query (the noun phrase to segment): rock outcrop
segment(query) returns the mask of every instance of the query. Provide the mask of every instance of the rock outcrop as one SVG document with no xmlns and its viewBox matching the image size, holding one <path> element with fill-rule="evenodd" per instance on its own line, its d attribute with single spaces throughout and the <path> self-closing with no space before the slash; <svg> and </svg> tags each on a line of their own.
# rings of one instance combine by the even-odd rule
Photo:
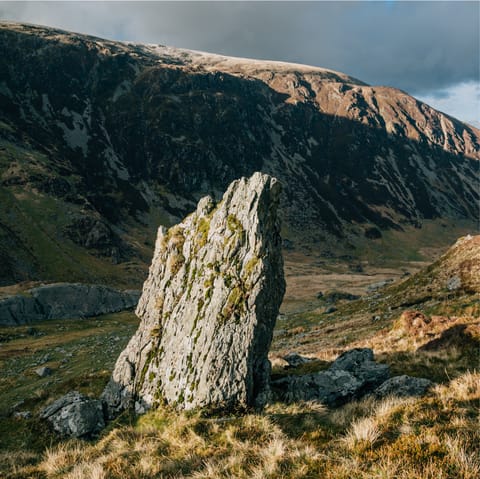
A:
<svg viewBox="0 0 480 479">
<path fill-rule="evenodd" d="M 118 359 L 112 377 L 103 394 L 110 416 L 134 404 L 137 412 L 142 412 L 153 405 L 165 402 L 182 409 L 201 407 L 225 409 L 263 406 L 269 397 L 270 365 L 267 356 L 277 315 L 285 290 L 277 209 L 281 189 L 277 179 L 256 172 L 252 177 L 233 181 L 217 206 L 209 196 L 201 199 L 195 212 L 167 231 L 160 226 L 150 271 L 136 313 L 142 320 L 138 330 Z"/>
<path fill-rule="evenodd" d="M 350 400 L 371 392 L 389 378 L 389 365 L 375 363 L 372 349 L 364 348 L 350 350 L 339 356 L 333 363 L 328 370 L 304 375 L 292 375 L 274 381 L 272 385 L 278 399 L 289 402 L 298 401 L 318 401 L 330 406 L 338 406 Z"/>
<path fill-rule="evenodd" d="M 43 410 L 40 417 L 50 422 L 56 432 L 65 437 L 90 437 L 101 431 L 105 426 L 102 403 L 98 400 L 89 398 L 76 391 L 72 391 L 57 400 Z"/>
<path fill-rule="evenodd" d="M 12 326 L 30 323 L 36 321 L 54 319 L 72 319 L 88 317 L 115 312 L 136 307 L 139 297 L 139 292 L 134 290 L 120 291 L 101 285 L 76 284 L 72 283 L 57 283 L 34 288 L 20 295 L 13 296 L 0 300 L 0 326 Z"/>
</svg>

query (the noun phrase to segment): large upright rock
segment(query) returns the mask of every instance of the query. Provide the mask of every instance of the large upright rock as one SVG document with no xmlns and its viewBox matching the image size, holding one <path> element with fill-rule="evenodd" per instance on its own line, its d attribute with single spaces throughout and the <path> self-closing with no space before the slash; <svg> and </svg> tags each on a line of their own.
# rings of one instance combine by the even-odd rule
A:
<svg viewBox="0 0 480 479">
<path fill-rule="evenodd" d="M 136 313 L 142 320 L 138 330 L 118 359 L 112 377 L 103 394 L 111 416 L 132 405 L 140 412 L 158 403 L 165 402 L 184 409 L 199 407 L 223 408 L 262 407 L 269 396 L 270 364 L 267 357 L 275 322 L 285 289 L 277 212 L 280 190 L 279 181 L 267 175 L 256 173 L 250 178 L 237 180 L 231 184 L 217 206 L 209 196 L 200 200 L 196 210 L 181 223 L 166 231 L 162 226 L 159 230 L 152 264 Z"/>
</svg>

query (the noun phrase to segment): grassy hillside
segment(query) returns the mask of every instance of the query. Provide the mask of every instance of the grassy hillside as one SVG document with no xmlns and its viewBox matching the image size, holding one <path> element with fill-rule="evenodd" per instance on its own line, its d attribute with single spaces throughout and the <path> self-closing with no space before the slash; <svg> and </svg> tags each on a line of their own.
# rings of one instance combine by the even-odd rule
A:
<svg viewBox="0 0 480 479">
<path fill-rule="evenodd" d="M 330 410 L 319 403 L 270 404 L 263 412 L 233 416 L 208 416 L 201 412 L 181 413 L 165 407 L 136 418 L 125 413 L 112 423 L 94 441 L 62 440 L 37 419 L 37 414 L 45 405 L 73 388 L 97 397 L 108 380 L 116 358 L 135 329 L 138 322 L 132 313 L 123 313 L 74 322 L 43 322 L 32 327 L 4 328 L 0 330 L 0 365 L 4 373 L 0 382 L 1 411 L 0 418 L 0 476 L 8 479 L 43 478 L 95 479 L 168 478 L 307 478 L 346 479 L 387 478 L 476 479 L 480 474 L 480 434 L 478 426 L 478 406 L 480 399 L 479 349 L 480 345 L 480 304 L 475 273 L 478 263 L 478 237 L 459 243 L 429 267 L 410 277 L 358 301 L 340 301 L 336 312 L 328 316 L 320 309 L 286 312 L 277 325 L 270 355 L 276 376 L 292 372 L 283 369 L 280 357 L 291 350 L 310 356 L 311 361 L 293 372 L 297 374 L 325 369 L 338 354 L 353 347 L 370 347 L 374 349 L 377 361 L 388 364 L 393 375 L 407 374 L 431 379 L 438 384 L 421 399 L 390 397 L 380 400 L 369 397 Z M 450 292 L 444 282 L 454 275 L 462 275 L 464 287 Z M 50 366 L 54 374 L 40 379 L 34 371 L 40 365 Z M 415 310 L 397 305 L 400 299 L 405 302 L 416 299 Z M 430 287 L 431 298 L 426 299 L 421 286 Z M 385 311 L 379 319 L 372 319 L 372 312 Z M 27 411 L 33 414 L 24 419 L 16 414 Z M 374 311 L 369 305 L 377 301 Z"/>
</svg>

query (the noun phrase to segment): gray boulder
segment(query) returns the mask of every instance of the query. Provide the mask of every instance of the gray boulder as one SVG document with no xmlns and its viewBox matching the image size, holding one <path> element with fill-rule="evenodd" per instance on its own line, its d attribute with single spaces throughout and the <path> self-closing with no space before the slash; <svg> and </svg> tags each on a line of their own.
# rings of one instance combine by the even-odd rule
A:
<svg viewBox="0 0 480 479">
<path fill-rule="evenodd" d="M 58 283 L 35 288 L 30 290 L 30 292 L 37 302 L 42 305 L 46 318 L 44 319 L 62 319 L 87 317 L 119 311 L 135 307 L 140 296 L 139 292 L 127 291 L 121 292 L 102 285 L 75 284 L 67 283 Z"/>
<path fill-rule="evenodd" d="M 267 356 L 273 334 L 273 330 L 285 289 L 277 210 L 281 185 L 272 177 L 256 172 L 252 177 L 233 181 L 217 206 L 209 196 L 200 200 L 196 210 L 181 223 L 167 230 L 159 228 L 153 260 L 136 313 L 142 319 L 139 328 L 117 361 L 112 377 L 103 394 L 111 416 L 134 404 L 137 411 L 141 412 L 163 401 L 181 409 L 203 407 L 224 409 L 263 406 L 270 397 L 270 365 Z"/>
<path fill-rule="evenodd" d="M 361 382 L 361 392 L 369 392 L 381 384 L 388 379 L 390 374 L 388 365 L 376 363 L 374 359 L 373 351 L 368 348 L 355 348 L 355 349 L 344 352 L 333 362 L 329 369 L 332 370 L 342 370 L 350 372 Z"/>
<path fill-rule="evenodd" d="M 360 296 L 345 292 L 341 291 L 332 291 L 325 295 L 323 298 L 326 303 L 334 304 L 339 301 L 344 300 L 352 301 L 360 298 Z"/>
<path fill-rule="evenodd" d="M 90 437 L 98 433 L 105 427 L 105 423 L 102 404 L 101 400 L 92 399 L 85 396 L 76 391 L 72 391 L 45 408 L 41 413 L 40 417 L 48 421 L 52 424 L 54 430 L 64 437 Z"/>
<path fill-rule="evenodd" d="M 336 406 L 344 403 L 353 398 L 361 387 L 362 383 L 352 374 L 346 371 L 338 370 L 329 370 L 311 374 L 285 377 L 272 382 L 272 388 L 277 399 L 288 402 L 299 401 L 318 401 L 329 406 Z"/>
<path fill-rule="evenodd" d="M 36 368 L 35 373 L 40 377 L 46 377 L 52 374 L 52 370 L 48 367 L 41 367 L 37 369 Z"/>
<path fill-rule="evenodd" d="M 277 399 L 286 401 L 305 400 L 314 400 L 319 401 L 329 406 L 336 406 L 368 393 L 372 391 L 389 377 L 389 365 L 379 364 L 374 361 L 373 350 L 366 348 L 358 348 L 346 352 L 339 356 L 326 371 L 300 376 L 288 376 L 277 380 L 271 383 Z"/>
<path fill-rule="evenodd" d="M 382 281 L 381 281 L 368 285 L 366 289 L 369 293 L 375 292 L 385 287 L 394 281 L 393 279 L 387 279 Z"/>
<path fill-rule="evenodd" d="M 120 291 L 101 285 L 94 285 L 71 283 L 56 283 L 31 289 L 23 295 L 13 296 L 0 300 L 0 325 L 5 326 L 20 325 L 42 320 L 55 319 L 72 319 L 88 317 L 115 312 L 136 307 L 141 292 L 132 290 Z"/>
<path fill-rule="evenodd" d="M 423 396 L 434 383 L 428 379 L 413 377 L 406 375 L 393 377 L 387 380 L 374 391 L 374 395 L 379 398 L 383 398 L 387 396 L 407 397 L 412 396 Z"/>
</svg>

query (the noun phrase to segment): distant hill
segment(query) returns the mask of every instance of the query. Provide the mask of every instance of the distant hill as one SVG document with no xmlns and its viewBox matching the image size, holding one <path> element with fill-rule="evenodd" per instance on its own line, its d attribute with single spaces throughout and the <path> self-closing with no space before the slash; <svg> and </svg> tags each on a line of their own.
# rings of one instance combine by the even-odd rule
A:
<svg viewBox="0 0 480 479">
<path fill-rule="evenodd" d="M 161 46 L 115 42 L 39 26 L 1 22 L 0 26 L 0 285 L 33 279 L 102 281 L 114 284 L 139 284 L 144 278 L 158 224 L 171 224 L 190 211 L 200 196 L 208 193 L 218 197 L 233 179 L 259 170 L 277 176 L 286 187 L 282 205 L 283 235 L 296 248 L 308 245 L 361 256 L 362 241 L 374 241 L 386 231 L 421 229 L 427 220 L 438 223 L 453 234 L 462 229 L 475 230 L 478 217 L 479 192 L 478 183 L 480 131 L 433 109 L 398 89 L 368 85 L 345 74 L 310 66 L 227 57 Z"/>
</svg>

